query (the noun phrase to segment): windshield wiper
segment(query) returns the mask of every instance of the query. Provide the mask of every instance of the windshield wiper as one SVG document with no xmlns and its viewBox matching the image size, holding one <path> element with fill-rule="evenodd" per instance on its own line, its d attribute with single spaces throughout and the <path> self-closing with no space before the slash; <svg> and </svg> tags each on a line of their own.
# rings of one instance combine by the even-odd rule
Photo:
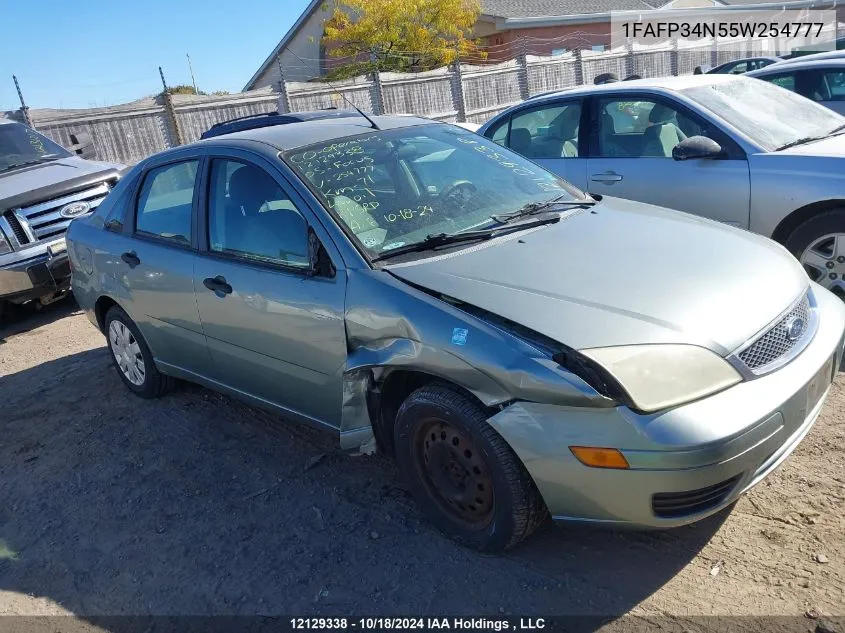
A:
<svg viewBox="0 0 845 633">
<path fill-rule="evenodd" d="M 812 136 L 804 137 L 775 148 L 775 151 L 779 151 L 787 149 L 793 147 L 824 139 L 828 135 L 824 135 L 820 136 Z"/>
<path fill-rule="evenodd" d="M 372 258 L 370 262 L 376 262 L 413 252 L 423 251 L 446 245 L 472 241 L 482 241 L 490 239 L 504 232 L 512 232 L 543 225 L 558 222 L 560 217 L 551 217 L 541 219 L 515 227 L 495 227 L 487 229 L 461 232 L 449 234 L 445 233 L 431 234 L 421 241 L 392 249 Z"/>
<path fill-rule="evenodd" d="M 55 155 L 50 155 L 46 156 L 43 156 L 37 159 L 29 160 L 11 164 L 3 168 L 0 172 L 4 171 L 8 171 L 13 169 L 27 166 L 34 165 L 49 161 L 56 160 L 61 157 Z"/>
<path fill-rule="evenodd" d="M 596 204 L 596 201 L 590 199 L 578 200 L 560 200 L 564 196 L 559 196 L 550 200 L 540 202 L 528 203 L 515 212 L 490 215 L 490 218 L 503 224 L 509 223 L 527 216 L 535 215 L 541 213 L 554 206 L 583 207 L 588 207 Z"/>
<path fill-rule="evenodd" d="M 840 134 L 844 132 L 845 132 L 845 124 L 842 124 L 833 129 L 829 134 L 829 135 L 833 135 Z"/>
</svg>

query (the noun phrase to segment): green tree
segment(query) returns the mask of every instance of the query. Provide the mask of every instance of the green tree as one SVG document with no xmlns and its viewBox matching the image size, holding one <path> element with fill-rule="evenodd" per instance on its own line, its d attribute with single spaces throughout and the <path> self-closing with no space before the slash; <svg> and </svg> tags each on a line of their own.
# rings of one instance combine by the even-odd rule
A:
<svg viewBox="0 0 845 633">
<path fill-rule="evenodd" d="M 192 85 L 181 84 L 183 85 L 171 86 L 167 88 L 167 92 L 172 95 L 193 95 L 197 94 L 201 95 L 205 95 L 206 93 L 202 91 L 197 92 Z"/>
<path fill-rule="evenodd" d="M 440 67 L 470 54 L 484 56 L 470 36 L 480 11 L 479 0 L 334 0 L 334 11 L 326 22 L 322 42 L 329 57 L 352 59 L 333 73 L 335 77 L 350 76 L 376 70 L 391 71 L 420 71 Z"/>
</svg>

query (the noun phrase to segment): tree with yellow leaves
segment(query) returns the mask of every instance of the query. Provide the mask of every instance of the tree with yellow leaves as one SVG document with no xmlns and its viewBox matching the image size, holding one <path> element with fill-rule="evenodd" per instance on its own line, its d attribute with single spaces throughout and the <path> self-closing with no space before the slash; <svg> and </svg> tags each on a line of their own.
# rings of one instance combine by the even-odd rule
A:
<svg viewBox="0 0 845 633">
<path fill-rule="evenodd" d="M 469 37 L 480 11 L 479 0 L 334 0 L 334 10 L 324 26 L 323 42 L 328 57 L 349 57 L 352 61 L 331 74 L 338 78 L 374 71 L 421 71 L 443 66 L 471 53 L 481 57 L 477 43 Z"/>
</svg>

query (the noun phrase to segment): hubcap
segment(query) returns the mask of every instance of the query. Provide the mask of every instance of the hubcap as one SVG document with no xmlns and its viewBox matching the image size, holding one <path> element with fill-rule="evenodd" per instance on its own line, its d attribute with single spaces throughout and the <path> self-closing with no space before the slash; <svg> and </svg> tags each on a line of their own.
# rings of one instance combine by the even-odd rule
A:
<svg viewBox="0 0 845 633">
<path fill-rule="evenodd" d="M 468 527 L 476 529 L 486 526 L 492 517 L 494 506 L 493 483 L 488 469 L 480 453 L 472 442 L 459 430 L 440 420 L 432 420 L 422 426 L 419 438 L 424 479 L 432 495 L 446 512 Z"/>
<path fill-rule="evenodd" d="M 841 233 L 826 234 L 812 242 L 801 255 L 800 260 L 810 277 L 816 282 L 835 293 L 841 298 L 845 300 L 845 234 Z"/>
<path fill-rule="evenodd" d="M 145 382 L 145 365 L 140 348 L 133 334 L 121 321 L 113 320 L 109 327 L 109 340 L 112 351 L 119 368 L 123 374 L 133 385 L 140 386 Z"/>
</svg>

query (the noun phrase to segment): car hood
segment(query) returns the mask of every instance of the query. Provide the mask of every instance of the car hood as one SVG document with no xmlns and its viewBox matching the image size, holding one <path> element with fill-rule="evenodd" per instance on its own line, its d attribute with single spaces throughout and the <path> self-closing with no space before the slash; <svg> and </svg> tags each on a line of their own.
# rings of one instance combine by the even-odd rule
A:
<svg viewBox="0 0 845 633">
<path fill-rule="evenodd" d="M 68 181 L 79 181 L 102 172 L 104 180 L 108 174 L 115 174 L 123 167 L 116 164 L 87 160 L 74 156 L 64 158 L 7 172 L 0 173 L 0 203 L 13 199 L 27 196 L 30 192 Z"/>
<path fill-rule="evenodd" d="M 783 247 L 761 236 L 682 213 L 620 199 L 606 198 L 592 209 L 577 212 L 558 223 L 501 237 L 474 247 L 436 257 L 388 266 L 389 272 L 407 282 L 499 315 L 576 349 L 627 344 L 656 343 L 689 343 L 703 346 L 726 356 L 778 317 L 809 285 L 804 269 Z"/>
</svg>

